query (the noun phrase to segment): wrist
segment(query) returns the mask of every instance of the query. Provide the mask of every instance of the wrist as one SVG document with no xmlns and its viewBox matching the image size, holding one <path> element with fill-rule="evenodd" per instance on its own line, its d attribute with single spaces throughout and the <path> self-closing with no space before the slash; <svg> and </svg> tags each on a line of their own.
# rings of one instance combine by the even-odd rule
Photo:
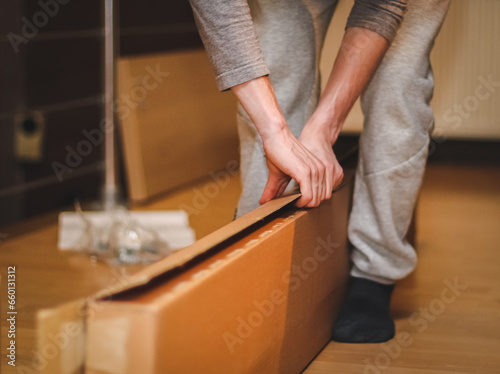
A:
<svg viewBox="0 0 500 374">
<path fill-rule="evenodd" d="M 343 121 L 341 121 L 332 116 L 324 116 L 319 113 L 314 113 L 313 115 L 307 123 L 302 132 L 301 137 L 305 134 L 305 136 L 309 136 L 320 137 L 327 140 L 332 145 L 335 143 L 342 127 Z"/>
<path fill-rule="evenodd" d="M 259 134 L 264 144 L 268 144 L 269 142 L 274 141 L 281 139 L 282 140 L 290 136 L 291 132 L 285 119 L 281 116 L 282 117 L 272 117 L 265 120 L 259 123 L 255 122 L 256 127 Z"/>
<path fill-rule="evenodd" d="M 232 90 L 253 122 L 259 134 L 264 141 L 275 138 L 276 136 L 285 135 L 290 131 L 280 108 L 273 89 L 268 77 L 260 77 L 233 87 Z"/>
</svg>

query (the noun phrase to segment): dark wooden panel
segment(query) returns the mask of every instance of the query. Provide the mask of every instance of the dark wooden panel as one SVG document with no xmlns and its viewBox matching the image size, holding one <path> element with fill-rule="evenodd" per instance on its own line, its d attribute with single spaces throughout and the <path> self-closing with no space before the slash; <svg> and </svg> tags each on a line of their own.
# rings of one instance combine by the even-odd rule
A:
<svg viewBox="0 0 500 374">
<path fill-rule="evenodd" d="M 23 52 L 16 54 L 9 42 L 0 42 L 0 113 L 12 113 L 17 107 L 21 106 L 23 100 L 24 84 L 24 72 L 23 68 L 24 56 Z"/>
<path fill-rule="evenodd" d="M 0 227 L 14 223 L 22 219 L 50 211 L 65 207 L 70 207 L 73 205 L 75 198 L 86 200 L 98 200 L 100 195 L 101 176 L 101 172 L 97 166 L 85 174 L 65 180 L 63 183 L 52 183 L 32 189 L 21 191 L 7 195 L 0 196 Z"/>
<path fill-rule="evenodd" d="M 65 180 L 63 183 L 57 183 L 53 184 L 33 190 L 27 192 L 24 197 L 24 216 L 28 217 L 59 208 L 67 206 L 71 206 L 76 198 L 81 199 L 97 199 L 99 198 L 102 179 L 101 172 L 97 166 L 89 174 L 83 175 Z"/>
<path fill-rule="evenodd" d="M 500 141 L 496 140 L 481 140 L 459 139 L 446 139 L 432 138 L 429 149 L 429 163 L 453 163 L 465 165 L 500 165 Z"/>
<path fill-rule="evenodd" d="M 101 16 L 101 0 L 72 0 L 65 4 L 60 4 L 55 0 L 43 0 L 39 1 L 25 1 L 25 17 L 38 28 L 40 34 L 51 32 L 66 32 L 70 31 L 100 28 L 102 23 Z"/>
<path fill-rule="evenodd" d="M 75 149 L 81 141 L 87 140 L 82 131 L 97 128 L 102 117 L 101 108 L 98 104 L 61 110 L 68 102 L 95 97 L 102 94 L 102 38 L 95 34 L 102 26 L 102 12 L 103 0 L 72 0 L 55 8 L 55 0 L 0 1 L 0 32 L 6 37 L 10 31 L 27 38 L 26 43 L 19 44 L 17 53 L 7 38 L 0 42 L 0 114 L 2 119 L 0 133 L 0 178 L 1 182 L 0 191 L 13 191 L 26 183 L 34 183 L 40 186 L 25 192 L 0 196 L 0 224 L 10 223 L 47 210 L 51 210 L 71 201 L 75 195 L 90 196 L 97 193 L 100 176 L 99 171 L 93 171 L 86 177 L 75 177 L 68 174 L 64 175 L 63 182 L 49 182 L 56 177 L 51 164 L 55 162 L 66 163 L 67 147 Z M 200 47 L 201 42 L 195 27 L 189 3 L 184 0 L 147 0 L 143 1 L 123 0 L 117 4 L 120 25 L 123 32 L 120 42 L 121 54 L 137 55 Z M 22 108 L 43 110 L 46 123 L 43 159 L 41 163 L 33 164 L 19 161 L 14 154 L 14 114 Z M 77 168 L 89 168 L 101 159 L 102 148 L 99 143 L 81 162 Z M 36 25 L 36 35 L 23 35 L 23 27 L 28 23 Z M 49 181 L 47 186 L 39 187 Z"/>
<path fill-rule="evenodd" d="M 0 189 L 7 187 L 15 183 L 16 166 L 12 160 L 14 156 L 14 118 L 6 118 L 0 120 Z"/>
<path fill-rule="evenodd" d="M 184 0 L 149 0 L 145 1 L 129 0 L 122 0 L 119 5 L 120 21 L 120 27 L 124 28 L 142 26 L 161 25 L 181 23 L 189 23 L 193 22 L 193 17 L 191 8 L 188 1 Z"/>
<path fill-rule="evenodd" d="M 10 32 L 19 33 L 21 22 L 21 17 L 23 16 L 24 6 L 23 1 L 4 1 L 6 0 L 0 2 L 0 34 L 5 35 Z"/>
<path fill-rule="evenodd" d="M 49 113 L 46 117 L 46 134 L 44 148 L 44 155 L 42 163 L 38 164 L 24 164 L 23 169 L 26 181 L 30 181 L 55 175 L 53 167 L 53 163 L 57 162 L 72 169 L 77 169 L 96 162 L 102 158 L 103 134 L 99 127 L 102 116 L 100 105 L 93 105 Z M 61 179 L 65 179 L 72 174 L 71 173 L 60 173 Z"/>
<path fill-rule="evenodd" d="M 1 177 L 0 200 L 0 226 L 15 222 L 23 218 L 28 217 L 69 204 L 77 196 L 83 198 L 93 197 L 98 198 L 101 179 L 100 161 L 102 157 L 101 131 L 97 130 L 102 117 L 100 105 L 96 104 L 88 106 L 48 113 L 45 118 L 46 126 L 46 135 L 43 149 L 44 155 L 41 163 L 29 163 L 16 159 L 14 152 L 12 131 L 14 127 L 13 120 L 7 119 L 0 121 L 0 173 Z M 53 167 L 54 161 L 69 168 L 73 172 L 61 172 L 58 179 Z M 69 158 L 71 164 L 68 164 L 67 157 L 72 151 L 76 152 Z M 78 150 L 91 151 L 87 154 L 82 154 Z M 92 143 L 86 134 L 92 134 Z"/>
<path fill-rule="evenodd" d="M 156 53 L 168 51 L 203 47 L 195 25 L 192 12 L 188 1 L 177 0 L 173 1 L 151 0 L 140 2 L 130 0 L 121 1 L 119 14 L 120 20 L 120 54 L 125 56 Z"/>
<path fill-rule="evenodd" d="M 98 39 L 86 38 L 71 39 L 49 40 L 45 41 L 33 40 L 27 45 L 26 62 L 26 96 L 27 106 L 37 106 L 89 97 L 101 93 L 101 44 Z"/>
<path fill-rule="evenodd" d="M 12 195 L 0 197 L 0 228 L 16 222 L 24 218 L 24 214 L 23 209 L 24 204 L 23 200 L 24 196 L 20 194 L 15 194 L 17 195 Z M 3 234 L 2 230 L 0 230 L 0 234 Z"/>
<path fill-rule="evenodd" d="M 202 48 L 202 42 L 197 32 L 191 32 L 193 33 L 171 34 L 134 35 L 122 36 L 120 43 L 120 54 L 123 56 L 148 54 L 157 53 L 168 51 L 198 48 Z"/>
</svg>

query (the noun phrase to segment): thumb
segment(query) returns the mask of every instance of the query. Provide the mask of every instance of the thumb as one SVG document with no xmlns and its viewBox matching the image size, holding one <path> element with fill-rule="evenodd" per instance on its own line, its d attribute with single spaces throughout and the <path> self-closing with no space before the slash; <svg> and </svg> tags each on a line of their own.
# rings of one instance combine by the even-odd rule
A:
<svg viewBox="0 0 500 374">
<path fill-rule="evenodd" d="M 262 195 L 259 201 L 259 204 L 264 204 L 269 201 L 273 199 L 282 195 L 286 188 L 290 180 L 290 177 L 280 172 L 277 173 L 270 171 L 266 185 L 264 188 Z"/>
</svg>

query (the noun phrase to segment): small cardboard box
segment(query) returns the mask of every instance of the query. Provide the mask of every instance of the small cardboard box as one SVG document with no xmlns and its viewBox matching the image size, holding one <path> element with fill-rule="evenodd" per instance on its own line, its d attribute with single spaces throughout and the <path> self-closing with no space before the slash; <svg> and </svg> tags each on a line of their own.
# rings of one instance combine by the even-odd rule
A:
<svg viewBox="0 0 500 374">
<path fill-rule="evenodd" d="M 331 330 L 346 291 L 349 267 L 346 227 L 352 192 L 352 178 L 346 177 L 343 185 L 335 191 L 332 198 L 316 209 L 302 210 L 294 208 L 293 203 L 298 196 L 290 196 L 272 201 L 175 254 L 149 267 L 130 279 L 130 283 L 118 291 L 104 293 L 87 309 L 87 322 L 85 372 L 95 374 L 159 374 L 286 373 L 300 373 L 330 339 Z"/>
<path fill-rule="evenodd" d="M 203 49 L 194 49 L 142 56 L 121 57 L 117 63 L 117 116 L 119 120 L 129 198 L 133 203 L 143 203 L 160 194 L 207 176 L 212 172 L 226 168 L 233 169 L 228 165 L 237 165 L 238 155 L 238 139 L 235 113 L 236 97 L 229 93 L 221 95 L 216 86 L 208 57 Z"/>
</svg>

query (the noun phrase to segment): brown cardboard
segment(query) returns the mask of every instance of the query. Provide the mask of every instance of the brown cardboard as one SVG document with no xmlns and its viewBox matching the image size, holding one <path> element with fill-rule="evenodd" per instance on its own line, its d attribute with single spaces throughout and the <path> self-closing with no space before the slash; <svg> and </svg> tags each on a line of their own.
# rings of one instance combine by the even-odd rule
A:
<svg viewBox="0 0 500 374">
<path fill-rule="evenodd" d="M 230 93 L 220 94 L 216 87 L 212 70 L 206 53 L 201 49 L 142 56 L 122 57 L 117 64 L 118 87 L 117 100 L 117 115 L 120 125 L 120 133 L 123 144 L 125 167 L 130 201 L 142 203 L 154 196 L 206 176 L 211 172 L 225 169 L 230 172 L 236 172 L 238 156 L 238 143 L 235 122 L 236 98 Z"/>
<path fill-rule="evenodd" d="M 263 220 L 283 207 L 291 204 L 301 195 L 292 195 L 273 200 L 254 211 L 232 222 L 221 229 L 199 240 L 192 245 L 124 279 L 83 300 L 78 300 L 49 309 L 42 309 L 37 314 L 37 353 L 33 360 L 32 367 L 39 372 L 45 374 L 73 374 L 82 372 L 84 365 L 85 343 L 85 320 L 92 320 L 103 303 L 97 305 L 95 301 L 123 291 L 148 284 L 151 280 L 160 275 L 180 267 L 224 241 L 240 233 Z"/>
<path fill-rule="evenodd" d="M 58 308 L 41 310 L 37 315 L 37 351 L 32 360 L 32 367 L 41 373 L 54 374 L 76 374 L 82 372 L 84 365 L 85 339 L 84 317 L 85 315 L 85 303 L 82 299 L 77 301 L 59 306 Z"/>
<path fill-rule="evenodd" d="M 87 319 L 86 372 L 95 374 L 156 373 L 299 373 L 330 339 L 330 332 L 345 290 L 348 276 L 348 255 L 346 233 L 347 218 L 351 196 L 351 182 L 348 176 L 343 186 L 336 191 L 331 199 L 317 208 L 309 210 L 296 210 L 291 203 L 297 196 L 289 197 L 273 201 L 163 261 L 148 268 L 120 290 L 108 290 L 100 295 L 113 296 L 97 300 Z"/>
<path fill-rule="evenodd" d="M 273 200 L 237 220 L 233 221 L 222 228 L 200 239 L 191 245 L 151 265 L 128 278 L 126 282 L 122 283 L 118 283 L 113 287 L 103 290 L 95 295 L 96 299 L 102 298 L 137 287 L 145 285 L 153 279 L 174 269 L 180 267 L 214 247 L 228 239 L 235 236 L 255 224 L 262 221 L 267 217 L 284 207 L 291 204 L 299 198 L 301 194 L 294 194 Z"/>
</svg>

